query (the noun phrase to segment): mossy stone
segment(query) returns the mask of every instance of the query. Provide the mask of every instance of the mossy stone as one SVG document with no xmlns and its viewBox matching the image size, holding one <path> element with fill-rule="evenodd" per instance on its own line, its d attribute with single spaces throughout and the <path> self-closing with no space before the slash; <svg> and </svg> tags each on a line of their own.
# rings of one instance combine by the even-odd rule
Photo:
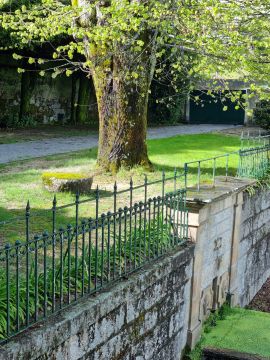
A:
<svg viewBox="0 0 270 360">
<path fill-rule="evenodd" d="M 71 173 L 44 173 L 42 176 L 43 185 L 48 191 L 55 192 L 68 192 L 85 194 L 90 192 L 92 185 L 93 181 L 93 177 L 87 174 Z"/>
</svg>

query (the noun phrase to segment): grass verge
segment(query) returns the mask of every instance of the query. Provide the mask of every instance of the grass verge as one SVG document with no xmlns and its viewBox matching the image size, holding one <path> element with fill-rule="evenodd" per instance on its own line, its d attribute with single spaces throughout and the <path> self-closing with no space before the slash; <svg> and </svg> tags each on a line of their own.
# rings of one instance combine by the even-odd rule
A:
<svg viewBox="0 0 270 360">
<path fill-rule="evenodd" d="M 50 230 L 48 225 L 51 221 L 51 214 L 46 211 L 52 207 L 53 194 L 44 189 L 42 182 L 42 173 L 47 172 L 87 173 L 91 174 L 95 172 L 95 165 L 97 153 L 97 148 L 87 150 L 23 161 L 0 166 L 0 221 L 4 221 L 15 217 L 24 215 L 26 203 L 30 200 L 31 213 L 39 212 L 40 216 L 34 219 L 31 225 L 34 232 L 40 233 L 44 230 Z M 166 170 L 166 176 L 173 176 L 175 166 L 182 172 L 184 163 L 193 160 L 210 157 L 239 149 L 240 143 L 239 137 L 214 134 L 201 134 L 199 135 L 185 135 L 162 139 L 148 141 L 149 156 L 154 166 L 154 171 L 148 174 L 149 181 L 161 179 L 161 170 Z M 112 209 L 112 196 L 113 182 L 117 181 L 119 190 L 127 188 L 132 175 L 134 184 L 141 184 L 144 180 L 144 168 L 136 167 L 131 170 L 121 169 L 115 177 L 109 174 L 95 174 L 93 188 L 98 184 L 104 195 L 104 200 L 99 208 L 102 213 Z M 15 222 L 10 224 L 8 229 L 0 226 L 0 243 L 19 239 L 23 241 L 24 233 L 24 228 L 21 223 Z M 58 214 L 59 225 L 65 225 L 75 218 L 74 208 L 67 208 Z M 67 193 L 59 193 L 57 197 L 58 205 L 63 205 L 74 201 L 74 195 Z M 205 163 L 202 167 L 202 181 L 209 181 L 212 176 L 212 163 Z M 94 208 L 88 205 L 80 208 L 80 217 L 94 216 L 91 212 Z M 217 175 L 224 174 L 225 164 L 225 159 L 221 159 L 217 164 Z M 197 167 L 190 167 L 189 184 L 196 181 Z M 156 196 L 160 194 L 161 185 L 152 186 L 148 196 Z M 128 193 L 121 195 L 118 206 L 124 206 L 128 204 Z M 237 159 L 233 159 L 229 165 L 231 172 L 235 172 L 237 167 Z M 139 201 L 143 199 L 143 194 L 137 190 L 134 194 L 134 201 Z M 172 191 L 172 184 L 167 184 L 166 191 Z M 178 183 L 176 187 L 181 187 L 184 183 Z"/>
<path fill-rule="evenodd" d="M 211 318 L 206 324 L 204 328 L 204 332 L 201 340 L 194 350 L 186 356 L 186 359 L 195 360 L 201 360 L 201 350 L 206 347 L 212 347 L 222 349 L 229 349 L 252 354 L 263 356 L 270 358 L 270 314 L 256 311 L 239 308 L 226 308 L 225 314 L 221 318 L 218 314 L 215 319 Z"/>
</svg>

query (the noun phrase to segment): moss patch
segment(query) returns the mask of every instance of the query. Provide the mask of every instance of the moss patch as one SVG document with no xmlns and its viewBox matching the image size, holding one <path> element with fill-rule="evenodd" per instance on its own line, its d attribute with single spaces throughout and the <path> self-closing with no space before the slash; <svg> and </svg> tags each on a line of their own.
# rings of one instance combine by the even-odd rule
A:
<svg viewBox="0 0 270 360">
<path fill-rule="evenodd" d="M 65 180 L 79 180 L 84 179 L 90 177 L 90 175 L 85 173 L 71 173 L 51 172 L 47 172 L 42 174 L 42 180 L 44 185 L 52 185 L 52 179 Z"/>
<path fill-rule="evenodd" d="M 192 360 L 197 360 L 201 359 L 201 349 L 208 347 L 212 347 L 222 349 L 229 349 L 252 354 L 255 354 L 266 357 L 270 359 L 270 314 L 239 308 L 233 308 L 228 310 L 228 311 L 224 320 L 217 319 L 215 323 L 216 326 L 207 326 L 203 334 L 200 342 L 194 350 L 187 357 Z"/>
</svg>

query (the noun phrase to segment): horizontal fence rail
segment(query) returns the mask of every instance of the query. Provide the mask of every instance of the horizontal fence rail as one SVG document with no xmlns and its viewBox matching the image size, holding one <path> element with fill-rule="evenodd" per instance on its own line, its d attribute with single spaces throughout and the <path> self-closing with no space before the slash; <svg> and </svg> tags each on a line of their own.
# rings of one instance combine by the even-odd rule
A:
<svg viewBox="0 0 270 360">
<path fill-rule="evenodd" d="M 205 159 L 196 160 L 191 162 L 185 163 L 184 167 L 186 175 L 186 187 L 190 187 L 190 178 L 194 182 L 194 175 L 195 177 L 195 185 L 198 192 L 201 190 L 202 182 L 205 185 L 209 184 L 213 187 L 215 187 L 217 176 L 224 176 L 226 181 L 230 175 L 243 178 L 261 178 L 265 176 L 269 170 L 270 164 L 270 144 L 267 145 L 259 146 L 252 148 L 244 148 L 237 151 Z"/>
<path fill-rule="evenodd" d="M 270 145 L 266 145 L 264 146 L 258 147 L 241 150 L 239 152 L 239 159 L 238 176 L 248 178 L 262 178 L 269 171 L 270 159 Z"/>
<path fill-rule="evenodd" d="M 236 170 L 234 173 L 231 167 L 233 160 L 238 159 L 239 155 L 239 150 L 234 152 L 228 153 L 216 156 L 210 158 L 202 159 L 185 163 L 184 167 L 186 175 L 186 187 L 190 186 L 190 179 L 192 174 L 192 179 L 196 178 L 195 179 L 196 188 L 198 192 L 201 190 L 201 186 L 202 182 L 209 184 L 210 183 L 214 188 L 216 181 L 216 177 L 222 175 L 228 178 L 228 176 L 236 175 Z"/>
<path fill-rule="evenodd" d="M 173 177 L 167 178 L 163 172 L 161 180 L 149 183 L 146 178 L 144 184 L 139 186 L 134 186 L 132 180 L 129 189 L 118 191 L 116 183 L 113 192 L 113 208 L 105 213 L 100 213 L 101 191 L 97 188 L 94 195 L 95 209 L 93 217 L 80 219 L 80 207 L 84 204 L 88 205 L 93 199 L 81 200 L 78 194 L 74 203 L 57 207 L 57 202 L 55 197 L 50 214 L 52 230 L 31 236 L 31 218 L 36 216 L 31 214 L 30 203 L 27 204 L 25 215 L 25 240 L 5 245 L 0 248 L 0 343 L 4 343 L 13 336 L 75 302 L 86 295 L 95 293 L 118 280 L 128 275 L 187 241 L 188 235 L 188 213 L 186 209 L 186 189 L 178 189 L 178 181 L 185 181 L 185 173 L 179 174 L 175 172 Z M 74 206 L 75 216 L 75 223 L 59 227 L 57 221 L 58 211 L 66 207 Z M 160 195 L 155 197 L 147 197 L 150 185 L 160 185 Z M 119 195 L 123 196 L 127 192 L 129 196 L 129 206 L 117 207 Z M 134 202 L 133 197 L 135 189 L 143 191 L 142 201 Z M 168 186 L 172 191 L 167 192 L 166 182 Z"/>
<path fill-rule="evenodd" d="M 242 132 L 241 137 L 241 148 L 242 150 L 246 148 L 252 148 L 270 145 L 270 135 L 267 133 L 262 133 L 260 129 L 259 131 L 255 132 L 246 132 L 248 133 Z"/>
</svg>

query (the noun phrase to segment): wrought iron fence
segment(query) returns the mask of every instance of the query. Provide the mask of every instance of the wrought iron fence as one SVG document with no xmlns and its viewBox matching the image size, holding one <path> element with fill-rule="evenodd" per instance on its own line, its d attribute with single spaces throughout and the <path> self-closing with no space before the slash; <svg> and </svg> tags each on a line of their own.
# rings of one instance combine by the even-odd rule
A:
<svg viewBox="0 0 270 360">
<path fill-rule="evenodd" d="M 216 183 L 216 176 L 224 176 L 226 182 L 229 176 L 245 178 L 252 178 L 259 179 L 266 175 L 269 170 L 270 164 L 270 144 L 267 145 L 263 145 L 252 148 L 243 148 L 237 151 L 205 159 L 202 159 L 186 163 L 184 165 L 187 176 L 186 179 L 186 186 L 189 187 L 195 181 L 196 190 L 199 192 L 201 189 L 202 183 L 215 187 Z"/>
<path fill-rule="evenodd" d="M 202 159 L 185 163 L 184 168 L 187 175 L 186 180 L 186 186 L 189 187 L 194 183 L 198 192 L 201 190 L 202 183 L 206 184 L 211 185 L 215 188 L 216 180 L 216 176 L 225 176 L 227 181 L 228 176 L 236 176 L 237 172 L 235 165 L 236 161 L 238 163 L 239 151 L 228 153 L 216 156 L 210 158 Z"/>
<path fill-rule="evenodd" d="M 31 219 L 35 221 L 35 213 L 31 214 L 30 203 L 27 204 L 24 218 L 25 226 L 25 239 L 12 244 L 6 244 L 0 248 L 0 343 L 4 342 L 30 326 L 50 316 L 88 294 L 96 293 L 117 280 L 124 277 L 161 256 L 187 240 L 188 236 L 188 213 L 186 209 L 186 189 L 179 189 L 178 182 L 185 180 L 185 174 L 175 172 L 173 177 L 166 178 L 164 172 L 161 180 L 150 182 L 145 178 L 144 184 L 135 187 L 131 180 L 129 188 L 118 191 L 116 183 L 112 195 L 113 209 L 105 213 L 100 213 L 101 191 L 97 188 L 92 198 L 81 200 L 78 194 L 74 203 L 58 207 L 55 197 L 50 213 L 52 230 L 31 236 Z M 57 217 L 59 211 L 67 207 L 73 207 L 75 211 L 74 224 L 58 227 Z M 80 207 L 86 204 L 88 206 L 93 200 L 95 204 L 95 213 L 93 217 L 85 218 L 80 218 Z M 161 185 L 159 196 L 148 198 L 149 186 Z M 118 199 L 127 193 L 129 201 L 127 206 L 118 209 Z M 134 190 L 140 190 L 143 194 L 142 201 L 134 202 Z M 1 222 L 2 227 L 10 222 Z M 166 183 L 171 191 L 167 191 Z"/>
<path fill-rule="evenodd" d="M 246 132 L 242 132 L 241 137 L 241 149 L 248 149 L 258 147 L 266 146 L 270 144 L 270 137 L 269 133 L 260 131 L 250 132 L 251 131 Z"/>
<path fill-rule="evenodd" d="M 266 146 L 254 147 L 256 148 L 241 149 L 239 152 L 239 157 L 238 176 L 246 178 L 262 178 L 269 171 L 270 161 L 270 145 L 264 145 Z"/>
</svg>

